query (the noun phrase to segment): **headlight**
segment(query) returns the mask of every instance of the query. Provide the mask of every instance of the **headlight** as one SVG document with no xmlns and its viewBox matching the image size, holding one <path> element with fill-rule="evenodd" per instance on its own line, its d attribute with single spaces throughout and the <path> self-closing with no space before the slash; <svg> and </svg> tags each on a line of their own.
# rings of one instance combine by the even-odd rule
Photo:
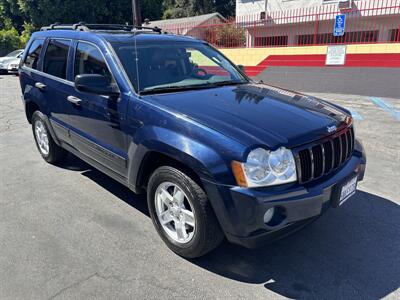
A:
<svg viewBox="0 0 400 300">
<path fill-rule="evenodd" d="M 250 152 L 245 163 L 241 163 L 236 161 L 232 161 L 232 168 L 238 184 L 244 187 L 256 187 L 276 185 L 293 182 L 297 180 L 296 167 L 292 151 L 282 147 L 275 151 L 271 151 L 260 148 L 255 149 Z"/>
</svg>

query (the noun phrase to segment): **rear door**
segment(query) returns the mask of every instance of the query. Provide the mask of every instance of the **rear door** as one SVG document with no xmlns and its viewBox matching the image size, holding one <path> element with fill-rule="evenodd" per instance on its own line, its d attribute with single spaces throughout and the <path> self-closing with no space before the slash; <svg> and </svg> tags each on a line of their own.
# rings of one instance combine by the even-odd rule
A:
<svg viewBox="0 0 400 300">
<path fill-rule="evenodd" d="M 72 41 L 68 39 L 49 39 L 43 60 L 43 65 L 42 69 L 43 75 L 40 81 L 36 84 L 36 88 L 39 89 L 45 99 L 50 111 L 50 120 L 58 138 L 70 144 L 71 143 L 69 134 L 71 106 L 67 99 L 68 95 L 74 90 L 74 84 L 66 78 L 70 67 L 69 57 Z"/>
<path fill-rule="evenodd" d="M 38 81 L 39 83 L 42 78 L 40 70 L 40 64 L 41 54 L 45 41 L 44 39 L 37 39 L 32 41 L 28 49 L 24 60 L 21 66 L 20 76 L 20 80 L 22 91 L 23 97 L 25 101 L 32 101 L 44 108 L 46 107 L 44 101 L 41 91 L 34 87 Z M 46 111 L 43 112 L 46 113 Z"/>
<path fill-rule="evenodd" d="M 123 124 L 127 109 L 128 97 L 113 98 L 111 97 L 74 91 L 69 97 L 77 103 L 75 105 L 72 101 L 70 104 L 72 110 L 70 115 L 71 129 L 71 137 L 74 147 L 86 155 L 95 160 L 114 172 L 126 178 L 127 172 L 127 162 L 128 138 L 123 129 Z M 82 74 L 97 74 L 105 76 L 109 81 L 110 84 L 117 84 L 107 64 L 106 60 L 98 46 L 88 42 L 78 41 L 75 49 L 74 62 L 73 78 Z"/>
</svg>

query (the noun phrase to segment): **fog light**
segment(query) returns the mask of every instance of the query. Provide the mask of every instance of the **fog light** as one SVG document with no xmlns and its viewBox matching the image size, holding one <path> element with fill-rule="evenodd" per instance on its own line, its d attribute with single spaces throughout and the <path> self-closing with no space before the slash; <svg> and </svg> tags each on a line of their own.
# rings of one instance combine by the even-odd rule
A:
<svg viewBox="0 0 400 300">
<path fill-rule="evenodd" d="M 274 215 L 275 211 L 275 208 L 273 207 L 271 208 L 270 208 L 265 212 L 264 217 L 264 223 L 269 223 L 272 219 Z"/>
</svg>

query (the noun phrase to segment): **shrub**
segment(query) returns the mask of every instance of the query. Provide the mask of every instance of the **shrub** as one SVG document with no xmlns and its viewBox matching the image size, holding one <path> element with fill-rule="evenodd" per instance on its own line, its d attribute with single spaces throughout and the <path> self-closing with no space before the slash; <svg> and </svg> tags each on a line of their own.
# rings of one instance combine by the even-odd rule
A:
<svg viewBox="0 0 400 300">
<path fill-rule="evenodd" d="M 33 32 L 35 31 L 35 27 L 32 24 L 28 23 L 25 22 L 23 26 L 24 28 L 24 29 L 21 34 L 19 38 L 20 40 L 20 47 L 24 48 L 29 40 L 32 33 Z"/>
<path fill-rule="evenodd" d="M 14 28 L 13 27 L 9 29 L 4 29 L 0 30 L 0 54 L 4 54 L 20 47 L 21 43 L 18 31 Z"/>
<path fill-rule="evenodd" d="M 24 29 L 20 35 L 17 30 L 13 27 L 8 27 L 10 28 L 0 30 L 0 56 L 4 55 L 16 49 L 24 48 L 29 39 L 31 34 L 34 30 L 34 25 L 27 23 L 23 24 Z"/>
<path fill-rule="evenodd" d="M 223 25 L 219 25 L 215 27 L 208 30 L 206 34 L 206 40 L 211 43 L 219 47 L 244 47 L 246 44 L 246 34 L 244 29 L 240 27 L 235 26 L 235 24 L 225 24 Z"/>
</svg>

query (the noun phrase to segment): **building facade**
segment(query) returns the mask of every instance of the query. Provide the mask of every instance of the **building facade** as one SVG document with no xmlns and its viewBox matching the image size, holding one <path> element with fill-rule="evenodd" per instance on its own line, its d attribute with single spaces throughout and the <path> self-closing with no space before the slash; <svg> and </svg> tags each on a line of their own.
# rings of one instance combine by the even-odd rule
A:
<svg viewBox="0 0 400 300">
<path fill-rule="evenodd" d="M 246 29 L 247 40 L 246 47 L 288 46 L 316 45 L 342 43 L 363 43 L 394 42 L 399 41 L 400 19 L 400 0 L 351 0 L 347 1 L 321 0 L 236 0 L 236 22 L 243 25 Z M 334 18 L 339 14 L 346 14 L 346 34 L 342 37 L 333 37 Z"/>
<path fill-rule="evenodd" d="M 314 7 L 326 5 L 336 5 L 340 0 L 236 0 L 236 15 L 239 16 L 244 15 L 255 14 L 266 11 L 269 12 L 282 11 L 295 9 L 309 7 Z M 361 0 L 364 1 L 374 1 L 372 0 Z"/>
<path fill-rule="evenodd" d="M 301 8 L 308 7 L 313 7 L 333 4 L 339 2 L 334 0 L 236 0 L 236 16 L 239 16 L 257 14 L 267 11 L 267 12 L 282 11 Z"/>
</svg>

